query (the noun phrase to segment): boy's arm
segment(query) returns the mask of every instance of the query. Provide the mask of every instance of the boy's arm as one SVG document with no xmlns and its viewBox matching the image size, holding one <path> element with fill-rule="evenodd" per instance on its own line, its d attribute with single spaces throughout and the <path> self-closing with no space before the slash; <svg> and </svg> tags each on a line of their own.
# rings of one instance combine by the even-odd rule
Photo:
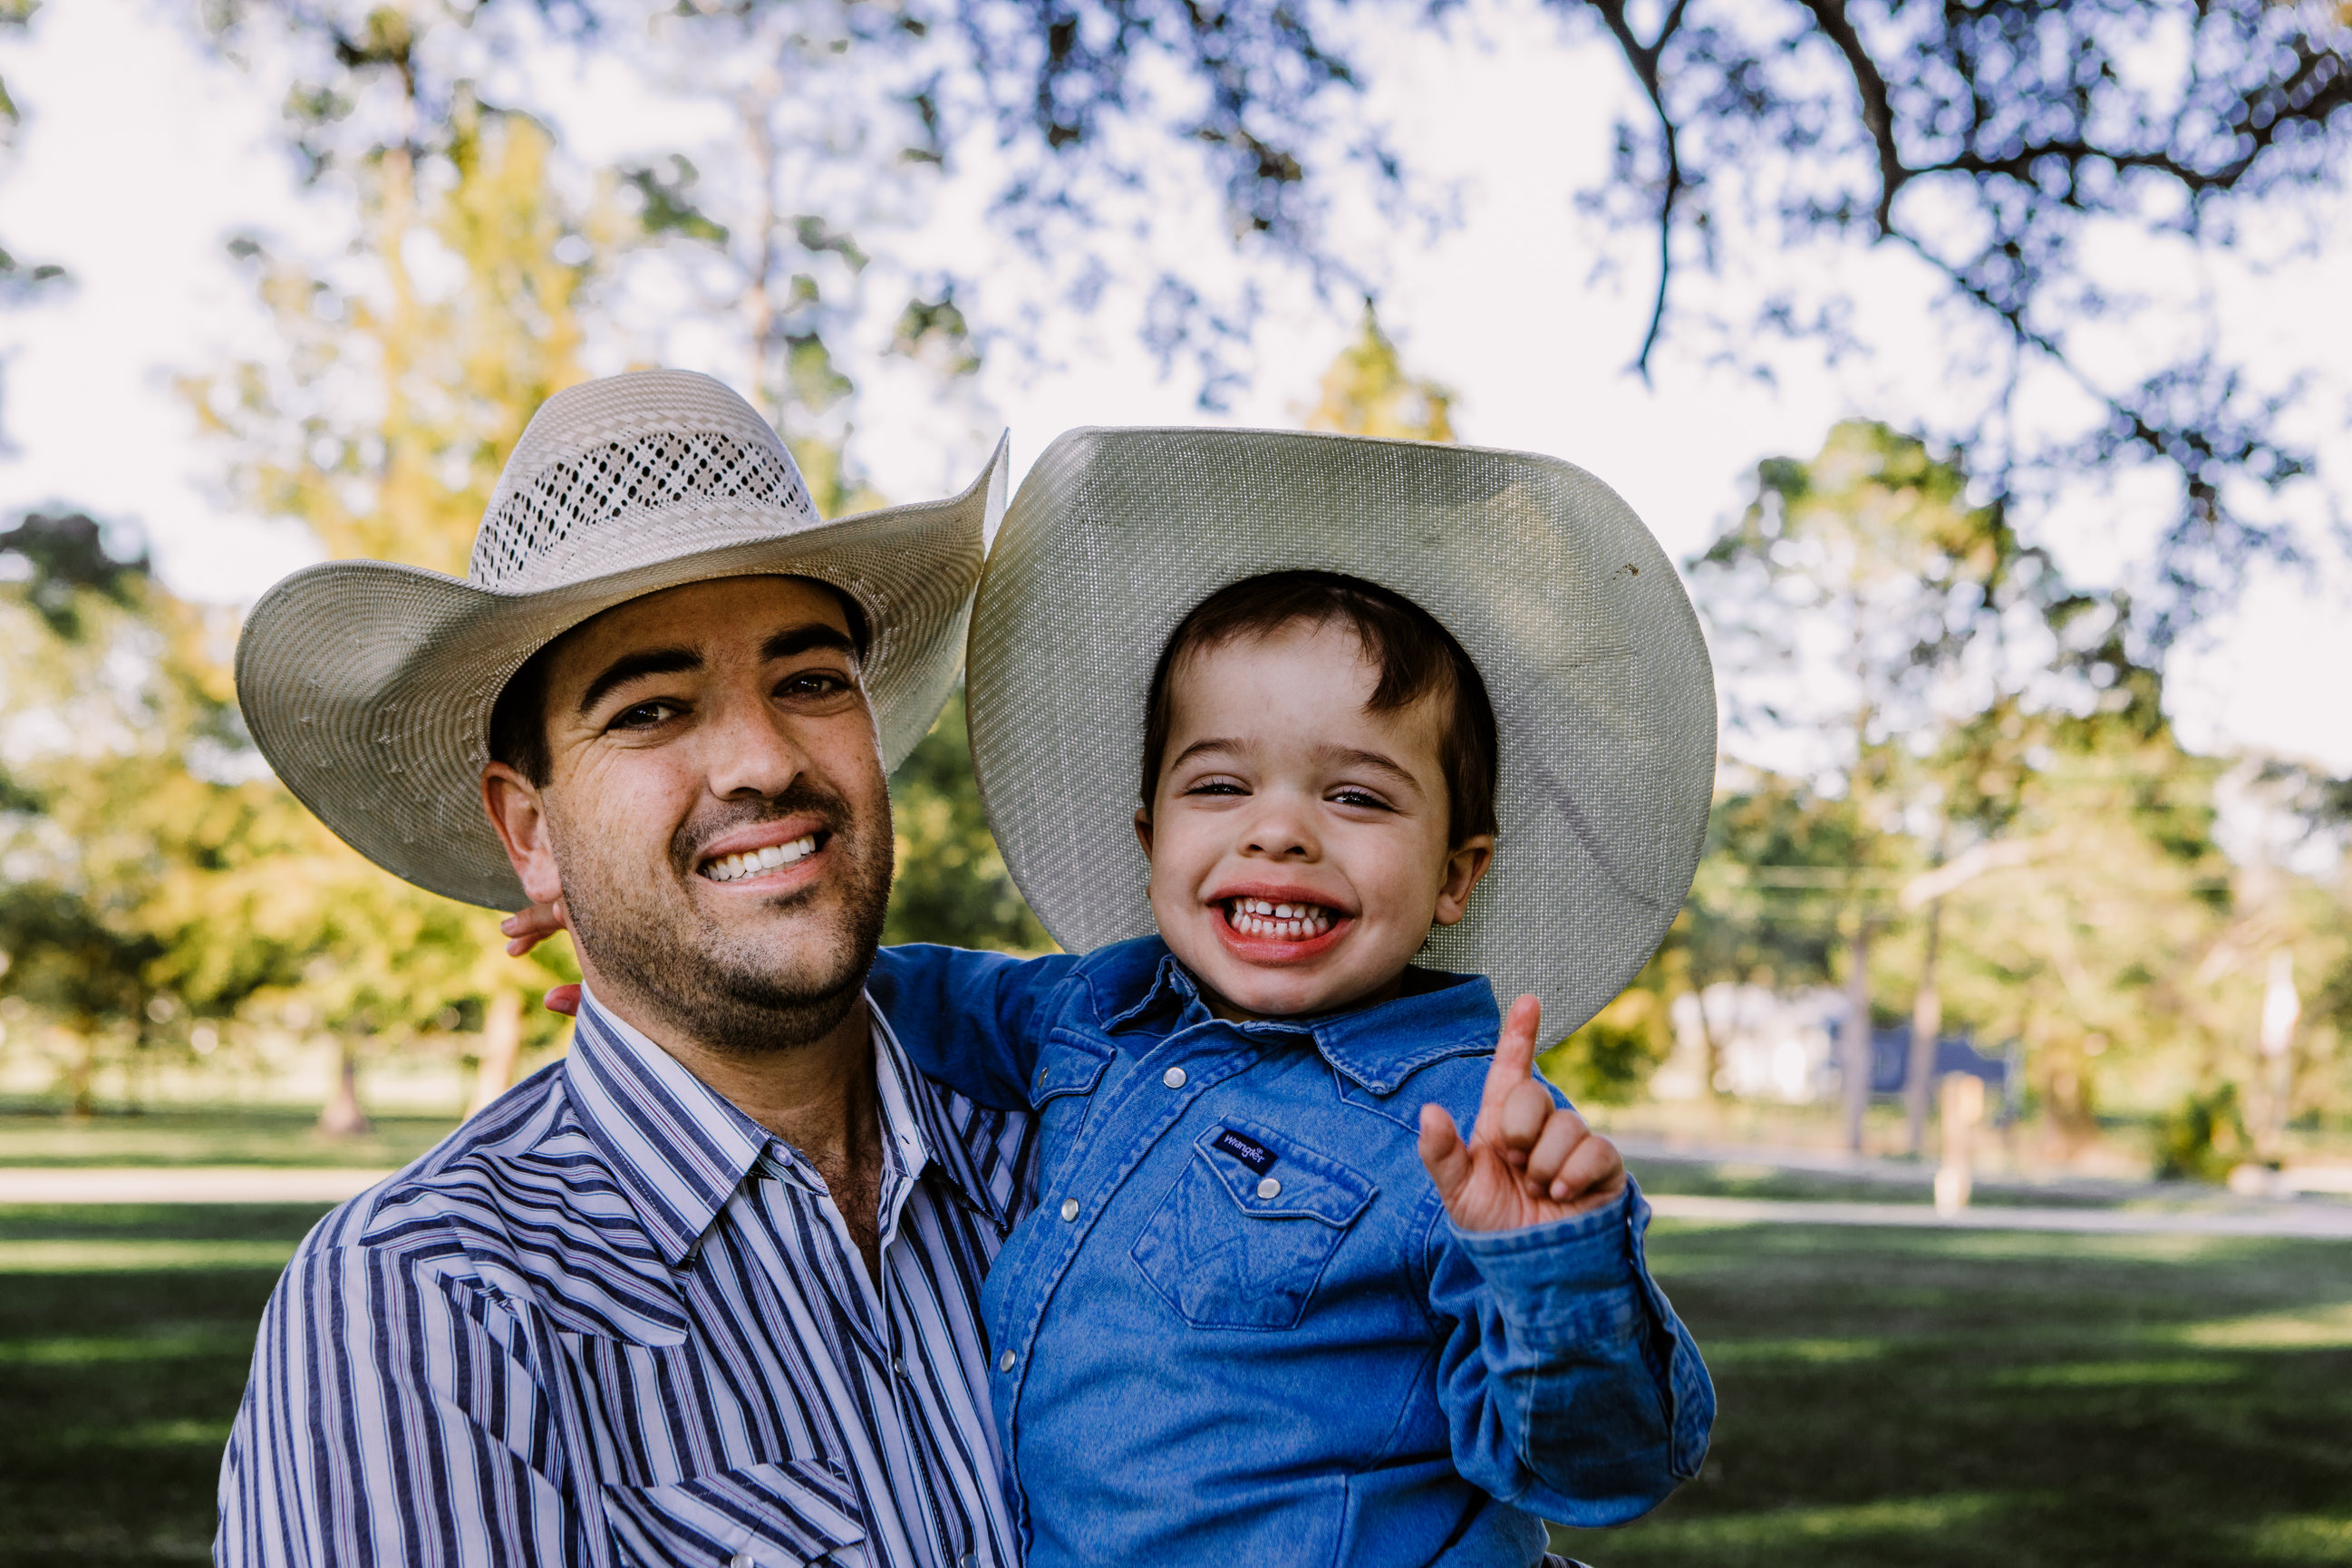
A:
<svg viewBox="0 0 2352 1568">
<path fill-rule="evenodd" d="M 866 985 L 917 1070 L 981 1105 L 997 1110 L 1026 1110 L 1039 1043 L 1033 1024 L 1042 1024 L 1047 1000 L 1078 961 L 1075 955 L 1055 954 L 1032 960 L 925 943 L 880 948 Z"/>
<path fill-rule="evenodd" d="M 1643 1247 L 1649 1212 L 1612 1146 L 1533 1079 L 1532 1061 L 1539 1018 L 1533 998 L 1520 998 L 1506 1022 L 1466 1142 L 1443 1107 L 1423 1107 L 1421 1153 L 1435 1186 L 1425 1241 L 1431 1309 L 1449 1326 L 1439 1368 L 1440 1394 L 1461 1473 L 1496 1496 L 1561 1523 L 1613 1524 L 1640 1515 L 1698 1470 L 1714 1412 L 1713 1390 L 1695 1345 L 1647 1270 Z"/>
<path fill-rule="evenodd" d="M 1455 1463 L 1465 1478 L 1503 1500 L 1559 1523 L 1584 1527 L 1621 1523 L 1643 1514 L 1698 1472 L 1716 1407 L 1712 1386 L 1696 1346 L 1649 1273 L 1642 1252 L 1650 1208 L 1631 1182 L 1618 1197 L 1587 1214 L 1507 1232 L 1465 1232 L 1438 1205 L 1428 1241 L 1432 1310 L 1449 1325 L 1438 1368 L 1440 1403 L 1446 1415 Z"/>
</svg>

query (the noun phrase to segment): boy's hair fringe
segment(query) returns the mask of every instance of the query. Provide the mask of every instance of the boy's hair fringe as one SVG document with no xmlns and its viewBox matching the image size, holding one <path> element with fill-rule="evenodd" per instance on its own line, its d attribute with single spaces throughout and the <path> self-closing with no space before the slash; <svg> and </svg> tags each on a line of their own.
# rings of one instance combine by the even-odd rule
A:
<svg viewBox="0 0 2352 1568">
<path fill-rule="evenodd" d="M 1154 799 L 1172 722 L 1170 674 L 1181 658 L 1248 637 L 1264 637 L 1293 623 L 1345 625 L 1380 676 L 1366 707 L 1372 712 L 1396 711 L 1433 694 L 1451 699 L 1440 740 L 1440 761 L 1447 790 L 1449 845 L 1496 831 L 1498 748 L 1496 723 L 1482 677 L 1459 643 L 1429 614 L 1400 595 L 1360 579 L 1321 571 L 1287 571 L 1243 580 L 1218 591 L 1195 606 L 1171 636 L 1155 667 L 1148 694 L 1140 795 L 1147 812 Z"/>
</svg>

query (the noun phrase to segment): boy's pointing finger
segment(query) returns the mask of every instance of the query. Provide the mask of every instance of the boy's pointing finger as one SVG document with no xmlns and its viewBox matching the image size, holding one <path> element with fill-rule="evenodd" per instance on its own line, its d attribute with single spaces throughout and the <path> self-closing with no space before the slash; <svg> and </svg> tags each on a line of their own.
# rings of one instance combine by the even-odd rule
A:
<svg viewBox="0 0 2352 1568">
<path fill-rule="evenodd" d="M 1482 1093 L 1481 1115 L 1492 1112 L 1519 1085 L 1531 1080 L 1536 1040 L 1540 1022 L 1540 1004 L 1534 995 L 1522 995 L 1514 1003 L 1505 1019 Z"/>
</svg>

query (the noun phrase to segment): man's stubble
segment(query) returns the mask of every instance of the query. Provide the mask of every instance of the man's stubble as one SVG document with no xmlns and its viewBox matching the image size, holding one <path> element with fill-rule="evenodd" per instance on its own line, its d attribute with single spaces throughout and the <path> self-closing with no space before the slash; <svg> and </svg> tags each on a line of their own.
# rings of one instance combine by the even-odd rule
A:
<svg viewBox="0 0 2352 1568">
<path fill-rule="evenodd" d="M 667 881 L 626 874 L 594 852 L 603 840 L 565 822 L 551 792 L 548 802 L 552 845 L 574 939 L 606 984 L 631 991 L 714 1050 L 747 1054 L 797 1048 L 825 1037 L 857 1005 L 881 937 L 894 868 L 894 839 L 887 794 L 880 795 L 870 832 L 845 798 L 803 775 L 779 795 L 751 802 L 731 802 L 696 816 L 672 836 Z M 826 893 L 838 889 L 837 919 L 822 925 L 808 920 L 751 931 L 730 930 L 696 907 L 687 894 L 701 846 L 740 826 L 808 813 L 823 819 L 840 873 L 826 883 L 774 903 L 779 911 L 803 905 L 814 912 Z"/>
</svg>

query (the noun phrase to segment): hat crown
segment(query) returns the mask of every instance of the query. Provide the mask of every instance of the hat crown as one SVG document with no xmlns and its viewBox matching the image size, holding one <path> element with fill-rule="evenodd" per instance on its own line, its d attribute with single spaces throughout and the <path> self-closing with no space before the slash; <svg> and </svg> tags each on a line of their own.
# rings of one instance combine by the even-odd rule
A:
<svg viewBox="0 0 2352 1568">
<path fill-rule="evenodd" d="M 478 532 L 467 577 L 476 586 L 503 594 L 531 594 L 702 548 L 818 527 L 820 521 L 796 464 L 772 428 L 747 401 L 711 377 L 688 372 L 645 371 L 585 383 L 554 395 L 537 412 L 510 455 Z"/>
</svg>

